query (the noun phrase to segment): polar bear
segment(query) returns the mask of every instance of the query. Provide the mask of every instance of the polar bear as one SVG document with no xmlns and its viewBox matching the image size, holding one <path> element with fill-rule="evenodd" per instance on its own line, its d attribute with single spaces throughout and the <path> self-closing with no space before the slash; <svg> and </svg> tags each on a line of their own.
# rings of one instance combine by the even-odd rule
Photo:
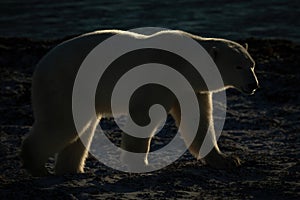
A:
<svg viewBox="0 0 300 200">
<path fill-rule="evenodd" d="M 213 38 L 204 38 L 181 31 L 162 31 L 149 36 L 126 31 L 114 30 L 104 30 L 85 34 L 62 43 L 45 55 L 38 64 L 33 76 L 32 93 L 32 101 L 35 121 L 29 135 L 25 139 L 22 144 L 21 157 L 23 161 L 23 165 L 32 175 L 41 176 L 49 174 L 45 167 L 45 163 L 50 156 L 57 154 L 56 158 L 55 169 L 55 174 L 74 173 L 79 173 L 84 172 L 84 166 L 88 151 L 89 145 L 84 146 L 78 135 L 84 133 L 90 145 L 96 125 L 99 121 L 89 122 L 82 133 L 78 133 L 74 125 L 72 113 L 72 91 L 76 75 L 82 62 L 89 52 L 97 45 L 109 37 L 118 34 L 124 37 L 129 37 L 133 39 L 143 39 L 147 37 L 155 37 L 160 34 L 170 34 L 183 36 L 192 38 L 202 45 L 216 64 L 222 76 L 225 88 L 216 88 L 216 90 L 225 90 L 226 88 L 233 87 L 244 93 L 253 94 L 258 87 L 258 82 L 254 70 L 255 63 L 245 48 L 239 44 L 229 40 Z M 199 86 L 196 92 L 200 109 L 200 119 L 198 131 L 195 138 L 192 143 L 188 148 L 192 155 L 198 158 L 199 150 L 207 131 L 214 138 L 214 134 L 212 114 L 212 93 L 215 91 L 208 91 L 203 86 Z M 207 164 L 218 169 L 226 169 L 235 167 L 241 164 L 237 157 L 229 156 L 222 153 L 218 147 L 217 141 L 213 141 L 214 147 L 211 151 L 204 159 Z M 140 153 L 148 153 L 151 138 L 137 138 L 124 133 L 122 137 L 122 148 L 127 151 Z M 173 117 L 177 126 L 179 126 L 180 120 L 180 106 L 173 101 L 166 101 L 166 109 Z M 110 104 L 101 102 L 101 96 L 96 103 L 96 108 L 99 119 L 106 114 L 110 114 Z M 139 162 L 147 164 L 147 158 L 142 158 Z M 160 94 L 160 98 L 164 100 L 164 94 Z M 143 99 L 143 103 L 147 103 L 147 99 Z M 123 157 L 126 163 L 126 154 Z"/>
</svg>

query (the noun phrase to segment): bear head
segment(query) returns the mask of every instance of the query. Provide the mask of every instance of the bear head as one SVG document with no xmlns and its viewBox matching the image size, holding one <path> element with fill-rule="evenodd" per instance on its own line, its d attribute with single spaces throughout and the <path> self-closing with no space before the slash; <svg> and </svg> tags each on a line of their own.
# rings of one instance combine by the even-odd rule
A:
<svg viewBox="0 0 300 200">
<path fill-rule="evenodd" d="M 255 63 L 254 61 L 248 52 L 248 45 L 245 47 L 235 42 L 227 40 L 222 39 L 218 39 L 213 41 L 211 47 L 210 45 L 209 53 L 213 59 L 217 66 L 224 82 L 225 87 L 228 88 L 232 87 L 237 89 L 243 93 L 248 94 L 254 94 L 255 90 L 259 88 L 259 84 L 256 76 L 254 71 Z"/>
</svg>

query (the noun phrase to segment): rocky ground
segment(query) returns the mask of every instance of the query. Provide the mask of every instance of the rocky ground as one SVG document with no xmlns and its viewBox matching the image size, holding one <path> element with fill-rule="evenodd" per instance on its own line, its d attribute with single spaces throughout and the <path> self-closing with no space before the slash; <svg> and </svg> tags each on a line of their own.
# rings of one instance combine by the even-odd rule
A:
<svg viewBox="0 0 300 200">
<path fill-rule="evenodd" d="M 233 171 L 214 170 L 194 159 L 188 153 L 171 165 L 161 170 L 143 174 L 130 174 L 113 170 L 100 163 L 91 156 L 87 159 L 86 173 L 76 175 L 54 176 L 39 178 L 31 177 L 22 167 L 18 155 L 22 140 L 27 134 L 33 122 L 33 118 L 30 97 L 31 78 L 36 64 L 42 56 L 60 41 L 33 41 L 28 39 L 14 38 L 0 38 L 0 184 L 0 199 L 87 199 L 91 198 L 106 199 L 203 199 L 300 199 L 300 193 L 300 141 L 299 137 L 300 129 L 300 46 L 288 41 L 278 40 L 248 39 L 240 42 L 249 44 L 249 51 L 257 63 L 256 70 L 261 87 L 253 96 L 243 95 L 233 89 L 228 91 L 228 106 L 227 117 L 223 133 L 219 141 L 220 147 L 225 153 L 234 154 L 240 157 L 243 162 L 241 167 Z M 114 128 L 113 122 L 109 119 L 102 122 L 105 126 Z M 152 146 L 160 145 L 159 140 L 161 136 L 157 136 Z M 50 170 L 53 166 L 53 157 L 47 165 Z M 173 128 L 173 120 L 168 120 L 169 126 Z"/>
</svg>

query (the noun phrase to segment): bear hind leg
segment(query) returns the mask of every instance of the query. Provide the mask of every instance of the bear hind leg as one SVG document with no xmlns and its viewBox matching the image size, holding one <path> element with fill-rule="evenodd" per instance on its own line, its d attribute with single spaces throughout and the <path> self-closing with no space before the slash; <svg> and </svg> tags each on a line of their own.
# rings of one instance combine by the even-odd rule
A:
<svg viewBox="0 0 300 200">
<path fill-rule="evenodd" d="M 24 140 L 22 144 L 20 156 L 22 160 L 23 164 L 23 167 L 30 173 L 34 176 L 44 176 L 49 175 L 49 174 L 45 166 L 45 164 L 50 156 L 54 155 L 59 149 L 60 147 L 59 143 L 51 138 L 50 139 L 52 131 L 50 130 L 46 130 L 39 125 L 41 124 L 34 124 L 29 134 Z"/>
<path fill-rule="evenodd" d="M 28 172 L 34 176 L 44 176 L 48 175 L 48 172 L 45 166 L 45 164 L 48 158 L 48 156 L 44 155 L 41 150 L 33 149 L 33 146 L 37 147 L 39 145 L 34 145 L 35 141 L 35 137 L 31 134 L 23 141 L 22 148 L 20 155 L 23 163 L 23 168 L 25 168 Z"/>
<path fill-rule="evenodd" d="M 67 146 L 61 151 L 58 154 L 56 158 L 55 169 L 55 174 L 62 175 L 60 174 L 73 173 L 83 173 L 84 171 L 84 166 L 85 160 L 88 154 L 88 152 L 86 148 L 82 143 L 82 142 L 79 138 L 74 142 L 72 143 Z"/>
<path fill-rule="evenodd" d="M 88 151 L 94 134 L 95 127 L 94 125 L 90 125 L 80 138 L 79 137 L 73 142 L 67 145 L 64 149 L 59 152 L 56 158 L 55 169 L 55 174 L 62 175 L 60 174 L 73 173 L 83 173 L 84 171 L 85 161 L 88 155 Z"/>
</svg>

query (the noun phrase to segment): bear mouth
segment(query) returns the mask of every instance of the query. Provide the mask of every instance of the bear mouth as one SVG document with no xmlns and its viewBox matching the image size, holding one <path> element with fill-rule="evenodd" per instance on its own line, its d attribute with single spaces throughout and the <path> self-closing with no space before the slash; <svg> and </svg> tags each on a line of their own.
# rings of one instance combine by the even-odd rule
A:
<svg viewBox="0 0 300 200">
<path fill-rule="evenodd" d="M 243 88 L 241 89 L 242 93 L 249 95 L 253 95 L 256 90 L 257 89 L 247 89 Z"/>
</svg>

